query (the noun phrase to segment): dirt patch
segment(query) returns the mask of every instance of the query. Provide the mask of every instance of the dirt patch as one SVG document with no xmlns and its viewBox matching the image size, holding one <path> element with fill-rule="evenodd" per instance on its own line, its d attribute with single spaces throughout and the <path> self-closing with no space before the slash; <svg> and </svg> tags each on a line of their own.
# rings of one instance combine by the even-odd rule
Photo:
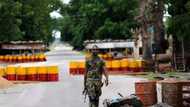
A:
<svg viewBox="0 0 190 107">
<path fill-rule="evenodd" d="M 10 87 L 12 87 L 19 84 L 37 84 L 42 82 L 36 81 L 9 81 L 2 77 L 0 77 L 0 89 L 6 89 Z"/>
<path fill-rule="evenodd" d="M 41 83 L 39 81 L 13 81 L 13 84 L 34 84 Z"/>
<path fill-rule="evenodd" d="M 2 77 L 0 77 L 0 89 L 5 89 L 13 86 L 15 85 L 11 82 L 7 80 Z"/>
</svg>

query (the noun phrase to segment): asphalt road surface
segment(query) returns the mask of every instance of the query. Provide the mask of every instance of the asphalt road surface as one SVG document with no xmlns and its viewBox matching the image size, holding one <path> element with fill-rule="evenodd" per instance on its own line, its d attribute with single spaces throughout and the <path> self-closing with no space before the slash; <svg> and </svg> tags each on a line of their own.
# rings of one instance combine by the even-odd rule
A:
<svg viewBox="0 0 190 107">
<path fill-rule="evenodd" d="M 0 90 L 0 107 L 88 107 L 88 103 L 84 103 L 84 96 L 82 95 L 83 85 L 83 76 L 73 76 L 69 75 L 69 69 L 68 67 L 69 61 L 74 60 L 84 60 L 84 56 L 77 52 L 72 51 L 71 47 L 67 45 L 61 44 L 57 45 L 54 45 L 54 50 L 51 51 L 47 53 L 48 60 L 47 62 L 39 63 L 34 63 L 20 64 L 23 65 L 58 65 L 59 67 L 60 73 L 59 78 L 60 78 L 59 82 L 47 82 L 43 83 L 27 84 L 20 84 L 5 90 Z M 102 102 L 105 98 L 115 98 L 120 97 L 116 94 L 119 92 L 123 94 L 125 96 L 127 96 L 134 93 L 134 82 L 137 81 L 142 80 L 141 78 L 137 78 L 128 76 L 110 76 L 110 85 L 107 87 L 103 87 L 103 93 L 101 97 L 100 106 L 101 107 L 103 107 Z"/>
</svg>

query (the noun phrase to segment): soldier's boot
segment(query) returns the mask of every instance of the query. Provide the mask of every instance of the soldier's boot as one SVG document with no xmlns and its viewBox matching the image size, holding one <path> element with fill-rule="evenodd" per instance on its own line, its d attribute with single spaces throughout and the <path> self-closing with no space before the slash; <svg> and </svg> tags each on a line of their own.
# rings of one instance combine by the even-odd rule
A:
<svg viewBox="0 0 190 107">
<path fill-rule="evenodd" d="M 97 99 L 90 99 L 89 107 L 99 107 L 99 98 Z"/>
</svg>

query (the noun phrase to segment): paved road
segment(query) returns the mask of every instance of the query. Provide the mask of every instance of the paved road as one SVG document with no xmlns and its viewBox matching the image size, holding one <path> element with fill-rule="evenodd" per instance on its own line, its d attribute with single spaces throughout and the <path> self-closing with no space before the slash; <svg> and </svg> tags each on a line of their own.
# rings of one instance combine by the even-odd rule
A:
<svg viewBox="0 0 190 107">
<path fill-rule="evenodd" d="M 88 103 L 84 103 L 84 97 L 81 93 L 83 88 L 83 77 L 81 76 L 70 76 L 68 72 L 68 62 L 72 60 L 84 60 L 84 56 L 82 55 L 81 55 L 77 52 L 72 51 L 70 47 L 60 44 L 55 46 L 55 50 L 52 51 L 47 53 L 48 57 L 48 61 L 44 63 L 37 63 L 23 64 L 26 65 L 49 65 L 53 64 L 54 65 L 58 65 L 60 70 L 60 82 L 44 83 L 32 84 L 22 85 L 18 85 L 9 89 L 5 90 L 0 90 L 0 107 L 88 107 Z M 113 98 L 113 96 L 118 97 L 117 93 L 120 92 L 124 95 L 129 95 L 134 92 L 134 82 L 142 79 L 132 77 L 124 76 L 110 76 L 110 85 L 107 87 L 103 87 L 103 94 L 101 97 L 101 104 L 103 99 L 108 98 Z M 102 107 L 102 103 L 101 106 Z"/>
</svg>

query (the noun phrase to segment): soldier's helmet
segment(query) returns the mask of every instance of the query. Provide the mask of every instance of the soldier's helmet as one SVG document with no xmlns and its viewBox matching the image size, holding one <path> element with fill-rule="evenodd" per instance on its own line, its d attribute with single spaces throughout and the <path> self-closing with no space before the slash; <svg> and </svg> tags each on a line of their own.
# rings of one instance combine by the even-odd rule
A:
<svg viewBox="0 0 190 107">
<path fill-rule="evenodd" d="M 93 45 L 92 48 L 91 52 L 94 53 L 98 53 L 99 51 L 99 47 L 97 45 Z"/>
</svg>

